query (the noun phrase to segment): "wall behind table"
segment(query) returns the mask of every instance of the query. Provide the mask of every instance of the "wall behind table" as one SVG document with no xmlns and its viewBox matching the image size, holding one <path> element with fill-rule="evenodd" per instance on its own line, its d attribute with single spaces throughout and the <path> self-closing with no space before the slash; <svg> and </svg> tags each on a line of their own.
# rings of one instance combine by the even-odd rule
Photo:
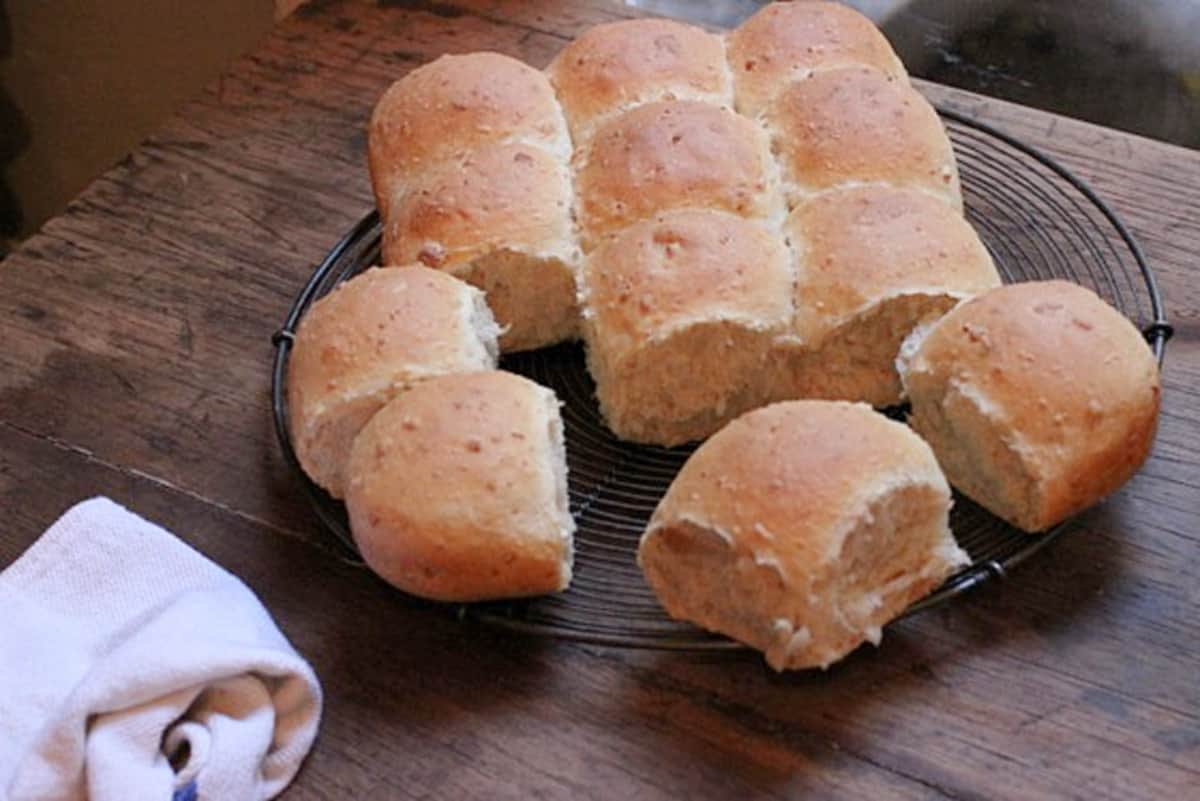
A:
<svg viewBox="0 0 1200 801">
<path fill-rule="evenodd" d="M 274 20 L 292 11 L 301 0 L 0 0 L 0 242 L 27 235 L 62 209 L 87 183 L 129 152 L 168 116 L 268 32 Z"/>
</svg>

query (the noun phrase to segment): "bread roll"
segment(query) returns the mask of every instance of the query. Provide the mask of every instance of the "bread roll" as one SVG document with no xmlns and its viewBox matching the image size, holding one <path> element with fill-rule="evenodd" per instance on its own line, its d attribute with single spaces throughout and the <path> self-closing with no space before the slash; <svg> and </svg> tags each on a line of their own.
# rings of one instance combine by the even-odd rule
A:
<svg viewBox="0 0 1200 801">
<path fill-rule="evenodd" d="M 1156 429 L 1160 390 L 1157 363 L 1142 336 L 1127 319 L 1088 289 L 1063 281 L 1021 283 L 995 289 L 960 306 L 937 322 L 919 342 L 908 343 L 900 372 L 912 403 L 911 425 L 931 444 L 951 484 L 992 512 L 1028 532 L 1044 530 L 1091 505 L 1121 486 L 1148 457 Z"/>
<path fill-rule="evenodd" d="M 733 107 L 732 85 L 721 38 L 692 25 L 665 19 L 637 19 L 598 25 L 587 30 L 562 50 L 546 70 L 562 104 L 574 140 L 577 144 L 589 139 L 597 122 L 641 104 L 665 100 L 695 100 Z"/>
<path fill-rule="evenodd" d="M 781 241 L 761 225 L 720 211 L 682 210 L 629 226 L 590 254 L 580 278 L 586 309 L 583 326 L 590 370 L 596 381 L 599 406 L 612 430 L 626 440 L 673 445 L 707 436 L 734 416 L 765 401 L 764 361 L 769 347 L 791 319 L 792 274 L 788 254 Z"/>
<path fill-rule="evenodd" d="M 871 68 L 859 67 L 820 72 L 782 88 L 764 117 L 783 172 L 783 191 L 793 206 L 812 193 L 852 182 L 879 182 L 923 188 L 940 195 L 958 209 L 962 206 L 957 169 L 950 141 L 933 107 L 907 83 Z"/>
<path fill-rule="evenodd" d="M 800 401 L 773 404 L 738 418 L 707 441 L 688 460 L 655 511 L 639 546 L 639 565 L 668 614 L 734 638 L 764 652 L 768 663 L 777 670 L 831 665 L 865 641 L 879 642 L 882 626 L 933 589 L 968 559 L 948 531 L 950 491 L 929 447 L 908 429 L 860 404 Z"/>
<path fill-rule="evenodd" d="M 484 290 L 490 307 L 505 330 L 499 341 L 504 351 L 531 349 L 572 337 L 578 329 L 574 267 L 579 257 L 571 216 L 572 188 L 566 164 L 544 149 L 521 143 L 483 146 L 462 159 L 416 177 L 407 191 L 395 198 L 384 228 L 383 256 L 388 263 L 417 262 L 449 272 Z"/>
<path fill-rule="evenodd" d="M 870 66 L 893 78 L 904 81 L 907 77 L 905 69 L 888 42 L 871 21 L 850 7 L 838 2 L 812 2 L 769 3 L 727 36 L 728 61 L 734 76 L 738 111 L 753 116 L 764 110 L 779 91 L 795 80 L 808 77 L 815 71 L 852 66 Z"/>
<path fill-rule="evenodd" d="M 419 266 L 390 269 L 375 268 L 335 287 L 331 293 L 316 302 L 301 320 L 288 362 L 288 401 L 292 441 L 298 460 L 310 478 L 336 498 L 344 494 L 344 468 L 354 436 L 381 407 L 406 389 L 433 376 L 491 369 L 496 366 L 498 327 L 478 290 L 448 275 Z"/>
<path fill-rule="evenodd" d="M 442 601 L 471 601 L 541 594 L 565 589 L 571 577 L 573 522 L 569 513 L 561 417 L 553 392 L 513 373 L 494 371 L 432 378 L 405 393 L 378 413 L 355 439 L 349 463 L 346 502 L 354 538 L 367 564 L 389 583 L 411 594 Z"/>
<path fill-rule="evenodd" d="M 464 55 L 446 55 L 415 69 L 393 84 L 376 105 L 368 127 L 368 163 L 378 206 L 383 217 L 388 218 L 392 198 L 425 170 L 457 162 L 480 147 L 505 141 L 517 141 L 537 145 L 566 159 L 570 151 L 570 142 L 562 114 L 550 84 L 542 73 L 516 59 L 493 52 L 477 52 Z"/>
<path fill-rule="evenodd" d="M 868 185 L 824 192 L 801 204 L 791 215 L 785 230 L 798 256 L 794 322 L 772 356 L 772 373 L 778 381 L 771 395 L 778 399 L 817 398 L 863 401 L 878 407 L 901 402 L 902 390 L 894 363 L 902 342 L 917 326 L 941 316 L 960 301 L 1001 284 L 989 253 L 965 219 L 943 201 L 923 191 L 878 185 Z"/>
<path fill-rule="evenodd" d="M 546 75 L 516 60 L 496 53 L 475 53 L 463 56 L 445 56 L 406 75 L 387 91 L 371 116 L 368 150 L 373 186 L 384 225 L 384 259 L 388 264 L 419 263 L 451 272 L 484 290 L 491 308 L 505 329 L 499 343 L 505 351 L 534 348 L 571 338 L 577 334 L 574 273 L 580 255 L 572 212 L 573 196 L 567 162 L 572 151 L 565 121 Z"/>
<path fill-rule="evenodd" d="M 763 131 L 750 120 L 727 109 L 696 101 L 670 101 L 646 104 L 612 119 L 599 127 L 589 145 L 578 154 L 577 190 L 586 248 L 591 249 L 604 236 L 663 211 L 684 207 L 714 208 L 743 216 L 764 218 L 783 211 L 770 177 L 769 151 Z"/>
</svg>

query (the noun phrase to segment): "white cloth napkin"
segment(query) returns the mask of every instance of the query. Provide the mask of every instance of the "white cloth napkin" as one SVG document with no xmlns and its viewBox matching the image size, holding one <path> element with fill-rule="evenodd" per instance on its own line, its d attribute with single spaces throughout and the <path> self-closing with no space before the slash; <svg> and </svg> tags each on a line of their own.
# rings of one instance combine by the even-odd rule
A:
<svg viewBox="0 0 1200 801">
<path fill-rule="evenodd" d="M 292 780 L 316 735 L 321 709 L 321 690 L 313 671 L 289 644 L 256 597 L 243 583 L 169 533 L 107 499 L 96 498 L 73 507 L 0 576 L 0 801 L 218 801 L 247 801 L 274 797 Z"/>
</svg>

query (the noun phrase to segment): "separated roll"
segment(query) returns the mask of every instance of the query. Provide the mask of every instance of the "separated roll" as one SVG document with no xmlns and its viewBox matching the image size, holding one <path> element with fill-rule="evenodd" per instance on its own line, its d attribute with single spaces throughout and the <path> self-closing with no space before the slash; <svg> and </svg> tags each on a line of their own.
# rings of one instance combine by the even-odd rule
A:
<svg viewBox="0 0 1200 801">
<path fill-rule="evenodd" d="M 566 467 L 559 407 L 553 392 L 527 379 L 500 370 L 434 378 L 408 391 L 379 412 L 356 438 L 348 465 L 346 503 L 354 539 L 367 564 L 385 580 L 408 593 L 443 601 L 470 601 L 542 594 L 565 589 L 571 578 L 573 522 L 568 509 Z"/>
<path fill-rule="evenodd" d="M 1141 334 L 1124 316 L 1088 289 L 1063 281 L 1020 283 L 996 289 L 960 306 L 905 346 L 900 372 L 912 403 L 911 426 L 931 444 L 951 484 L 992 512 L 1026 531 L 1042 531 L 1100 500 L 1126 482 L 1149 455 L 1156 430 L 1160 391 L 1157 363 Z"/>
<path fill-rule="evenodd" d="M 770 405 L 736 419 L 698 448 L 681 470 L 657 508 L 639 545 L 639 565 L 669 615 L 733 637 L 763 652 L 769 664 L 777 670 L 829 666 L 866 641 L 878 643 L 882 627 L 968 561 L 948 530 L 950 490 L 929 447 L 907 428 L 860 404 L 801 401 Z"/>
</svg>

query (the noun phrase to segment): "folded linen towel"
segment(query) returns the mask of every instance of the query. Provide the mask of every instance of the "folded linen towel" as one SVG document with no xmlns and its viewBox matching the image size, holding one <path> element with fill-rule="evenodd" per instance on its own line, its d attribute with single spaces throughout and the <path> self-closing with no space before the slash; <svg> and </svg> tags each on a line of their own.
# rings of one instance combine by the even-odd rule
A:
<svg viewBox="0 0 1200 801">
<path fill-rule="evenodd" d="M 0 576 L 0 801 L 206 801 L 255 801 L 276 796 L 293 778 L 315 737 L 321 710 L 321 689 L 312 670 L 290 645 L 253 593 L 240 581 L 167 532 L 102 497 L 75 505 Z"/>
</svg>

